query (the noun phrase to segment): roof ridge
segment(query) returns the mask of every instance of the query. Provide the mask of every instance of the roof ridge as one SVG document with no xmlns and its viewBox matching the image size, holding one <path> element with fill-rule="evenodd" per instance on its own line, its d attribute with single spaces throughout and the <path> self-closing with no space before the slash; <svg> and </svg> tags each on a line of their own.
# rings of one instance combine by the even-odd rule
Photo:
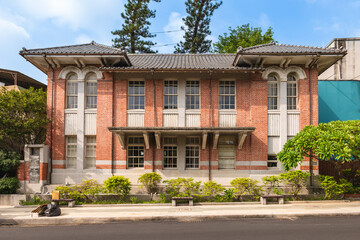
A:
<svg viewBox="0 0 360 240">
<path fill-rule="evenodd" d="M 178 53 L 143 53 L 129 53 L 126 55 L 133 56 L 218 56 L 225 55 L 223 56 L 230 55 L 236 55 L 236 53 L 200 53 L 196 54 Z"/>
<path fill-rule="evenodd" d="M 271 43 L 261 44 L 245 48 L 242 48 L 242 51 L 244 51 L 258 48 L 263 47 L 274 45 L 277 45 L 276 42 L 269 42 Z"/>
<path fill-rule="evenodd" d="M 70 47 L 74 47 L 83 46 L 92 45 L 94 44 L 90 44 L 93 42 L 95 41 L 93 41 L 90 43 L 82 44 L 76 44 L 63 46 L 53 47 L 42 48 L 30 49 L 22 48 L 24 49 L 20 52 L 25 51 L 36 51 L 41 50 L 54 49 L 58 49 Z"/>
<path fill-rule="evenodd" d="M 340 52 L 343 51 L 339 49 L 329 48 L 314 46 L 299 45 L 285 44 L 276 44 L 277 46 L 281 46 L 296 47 L 301 47 L 311 49 L 329 50 L 335 50 Z"/>
<path fill-rule="evenodd" d="M 109 46 L 102 44 L 97 43 L 94 41 L 93 41 L 89 44 L 94 45 L 106 48 L 113 50 L 120 51 L 118 52 L 124 53 L 124 51 L 120 49 Z"/>
</svg>

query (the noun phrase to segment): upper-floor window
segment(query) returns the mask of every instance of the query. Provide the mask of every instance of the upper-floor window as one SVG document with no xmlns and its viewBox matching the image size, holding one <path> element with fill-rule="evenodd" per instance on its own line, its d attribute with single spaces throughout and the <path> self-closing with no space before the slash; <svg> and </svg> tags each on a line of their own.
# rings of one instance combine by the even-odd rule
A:
<svg viewBox="0 0 360 240">
<path fill-rule="evenodd" d="M 78 87 L 77 76 L 75 73 L 71 73 L 67 76 L 66 81 L 66 108 L 77 108 L 78 106 Z"/>
<path fill-rule="evenodd" d="M 235 81 L 220 81 L 219 84 L 219 109 L 235 109 Z"/>
<path fill-rule="evenodd" d="M 200 82 L 198 81 L 187 81 L 186 84 L 186 109 L 200 109 Z"/>
<path fill-rule="evenodd" d="M 91 73 L 86 76 L 86 108 L 97 108 L 97 78 L 95 73 Z"/>
<path fill-rule="evenodd" d="M 278 102 L 279 96 L 278 92 L 279 93 L 278 89 L 279 85 L 277 77 L 274 75 L 270 75 L 268 78 L 268 110 L 278 110 L 279 106 L 278 107 L 279 100 Z"/>
<path fill-rule="evenodd" d="M 177 97 L 178 91 L 178 82 L 176 81 L 164 81 L 164 109 L 177 109 L 178 107 L 178 95 Z"/>
<path fill-rule="evenodd" d="M 144 109 L 145 95 L 145 82 L 143 81 L 129 81 L 128 88 L 128 108 L 129 110 L 134 109 Z"/>
<path fill-rule="evenodd" d="M 297 80 L 294 75 L 290 74 L 287 78 L 287 109 L 290 110 L 296 110 L 297 108 L 298 97 L 297 96 Z"/>
</svg>

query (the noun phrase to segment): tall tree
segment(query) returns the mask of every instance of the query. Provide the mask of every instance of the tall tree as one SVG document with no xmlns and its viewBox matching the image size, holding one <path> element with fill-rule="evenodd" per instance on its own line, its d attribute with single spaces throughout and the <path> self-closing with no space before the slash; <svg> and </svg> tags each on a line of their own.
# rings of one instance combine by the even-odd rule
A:
<svg viewBox="0 0 360 240">
<path fill-rule="evenodd" d="M 207 36 L 211 34 L 211 32 L 209 28 L 211 17 L 216 9 L 222 5 L 222 0 L 187 0 L 186 5 L 186 11 L 188 15 L 187 17 L 182 19 L 186 25 L 180 28 L 185 31 L 184 37 L 185 41 L 180 41 L 175 48 L 175 53 L 202 53 L 209 52 L 211 45 L 211 40 L 206 39 Z"/>
<path fill-rule="evenodd" d="M 271 43 L 269 42 L 275 41 L 273 37 L 274 33 L 271 27 L 268 28 L 266 32 L 263 35 L 261 27 L 253 28 L 249 24 L 245 24 L 239 27 L 238 25 L 235 29 L 229 28 L 229 33 L 225 33 L 218 37 L 218 42 L 214 43 L 214 48 L 215 52 L 222 53 L 236 53 L 239 46 L 244 48 L 262 44 Z"/>
<path fill-rule="evenodd" d="M 125 48 L 126 51 L 130 53 L 155 53 L 150 47 L 156 44 L 151 41 L 145 39 L 157 36 L 149 32 L 149 26 L 152 24 L 147 20 L 150 18 L 155 18 L 156 10 L 150 10 L 148 6 L 151 1 L 160 2 L 162 0 L 128 0 L 127 4 L 125 4 L 125 12 L 121 13 L 121 17 L 125 20 L 121 30 L 117 30 L 110 32 L 114 35 L 119 37 L 112 39 L 113 43 L 113 47 L 118 48 Z"/>
</svg>

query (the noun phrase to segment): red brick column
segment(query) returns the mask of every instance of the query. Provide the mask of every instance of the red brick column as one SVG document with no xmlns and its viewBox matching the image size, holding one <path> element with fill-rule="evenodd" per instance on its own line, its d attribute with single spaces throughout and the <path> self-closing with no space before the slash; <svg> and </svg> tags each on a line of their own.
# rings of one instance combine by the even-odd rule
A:
<svg viewBox="0 0 360 240">
<path fill-rule="evenodd" d="M 47 179 L 48 163 L 40 163 L 40 181 L 42 181 L 47 180 Z"/>
</svg>

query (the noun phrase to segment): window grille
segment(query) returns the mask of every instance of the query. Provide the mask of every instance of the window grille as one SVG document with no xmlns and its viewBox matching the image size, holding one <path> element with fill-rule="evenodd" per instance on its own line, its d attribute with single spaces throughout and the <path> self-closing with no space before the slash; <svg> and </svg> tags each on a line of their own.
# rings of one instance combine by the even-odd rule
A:
<svg viewBox="0 0 360 240">
<path fill-rule="evenodd" d="M 136 109 L 144 109 L 145 93 L 145 82 L 143 81 L 129 81 L 128 88 L 128 108 L 129 110 Z"/>
<path fill-rule="evenodd" d="M 164 147 L 163 154 L 164 168 L 177 168 L 177 140 L 175 137 L 171 138 L 170 137 L 166 137 L 165 139 L 164 137 Z"/>
<path fill-rule="evenodd" d="M 200 156 L 200 138 L 198 137 L 189 137 L 187 138 L 186 139 L 186 163 L 185 165 L 186 169 L 197 169 L 201 166 L 199 166 Z"/>
<path fill-rule="evenodd" d="M 164 84 L 164 109 L 177 109 L 177 81 L 165 81 Z"/>
<path fill-rule="evenodd" d="M 277 159 L 276 155 L 268 155 L 268 159 L 267 164 L 268 168 L 277 168 Z"/>
<path fill-rule="evenodd" d="M 77 108 L 78 106 L 78 85 L 77 78 L 76 74 L 70 74 L 67 78 L 66 92 L 66 96 L 67 108 L 72 109 Z"/>
<path fill-rule="evenodd" d="M 287 79 L 287 109 L 290 110 L 296 110 L 297 108 L 297 81 L 294 75 L 289 75 Z"/>
<path fill-rule="evenodd" d="M 97 108 L 97 78 L 95 74 L 93 73 L 92 73 L 87 76 L 86 85 L 86 108 Z"/>
<path fill-rule="evenodd" d="M 219 86 L 219 109 L 235 109 L 235 81 L 220 81 Z"/>
<path fill-rule="evenodd" d="M 141 137 L 129 137 L 128 139 L 127 154 L 127 158 L 128 168 L 139 168 L 144 167 L 144 139 Z"/>
<path fill-rule="evenodd" d="M 200 109 L 200 82 L 198 81 L 187 81 L 186 84 L 186 109 Z"/>
<path fill-rule="evenodd" d="M 85 167 L 88 168 L 96 168 L 96 136 L 87 136 L 85 140 L 86 141 L 85 154 Z"/>
<path fill-rule="evenodd" d="M 277 110 L 279 109 L 278 102 L 278 80 L 276 76 L 272 75 L 268 77 L 268 110 Z"/>
<path fill-rule="evenodd" d="M 77 152 L 77 137 L 75 136 L 67 136 L 66 139 L 66 168 L 76 168 Z"/>
</svg>

